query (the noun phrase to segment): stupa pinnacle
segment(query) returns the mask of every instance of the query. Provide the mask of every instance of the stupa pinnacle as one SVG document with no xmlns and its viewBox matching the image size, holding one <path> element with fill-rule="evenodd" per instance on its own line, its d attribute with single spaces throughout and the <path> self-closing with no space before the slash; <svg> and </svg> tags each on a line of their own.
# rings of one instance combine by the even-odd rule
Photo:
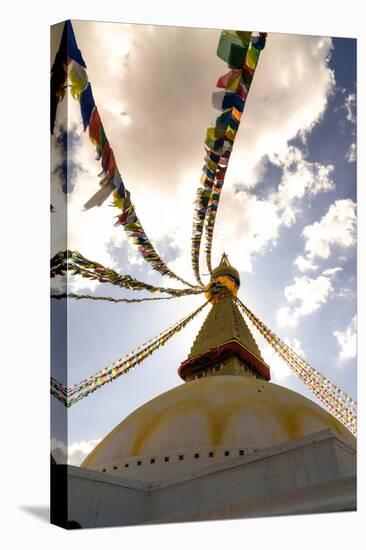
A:
<svg viewBox="0 0 366 550">
<path fill-rule="evenodd" d="M 264 361 L 255 340 L 237 306 L 235 300 L 236 295 L 240 285 L 240 278 L 239 273 L 230 263 L 226 254 L 223 254 L 219 266 L 213 270 L 211 280 L 206 293 L 206 297 L 212 304 L 212 308 L 202 326 L 194 342 L 187 359 L 179 367 L 178 372 L 183 380 L 189 381 L 206 376 L 223 375 L 238 375 L 254 377 L 268 381 L 270 377 L 269 367 Z"/>
</svg>

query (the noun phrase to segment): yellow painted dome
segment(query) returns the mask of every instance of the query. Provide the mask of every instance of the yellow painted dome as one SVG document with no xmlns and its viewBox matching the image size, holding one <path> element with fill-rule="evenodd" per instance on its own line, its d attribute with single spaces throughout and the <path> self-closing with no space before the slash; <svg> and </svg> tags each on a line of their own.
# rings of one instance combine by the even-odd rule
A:
<svg viewBox="0 0 366 550">
<path fill-rule="evenodd" d="M 161 460 L 166 460 L 184 451 L 196 456 L 203 448 L 206 454 L 212 456 L 214 449 L 241 449 L 246 450 L 261 449 L 293 440 L 328 428 L 344 437 L 354 444 L 355 439 L 349 431 L 317 404 L 295 392 L 280 386 L 250 377 L 221 375 L 208 377 L 186 383 L 166 392 L 143 405 L 125 419 L 101 441 L 85 460 L 82 466 L 94 470 L 108 471 L 130 461 L 140 463 L 145 458 L 150 461 Z"/>
</svg>

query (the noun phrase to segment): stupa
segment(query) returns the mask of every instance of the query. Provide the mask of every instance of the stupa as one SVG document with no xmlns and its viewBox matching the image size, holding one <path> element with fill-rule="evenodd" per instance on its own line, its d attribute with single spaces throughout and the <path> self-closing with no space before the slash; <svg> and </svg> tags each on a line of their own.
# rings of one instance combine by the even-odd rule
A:
<svg viewBox="0 0 366 550">
<path fill-rule="evenodd" d="M 240 283 L 239 274 L 224 255 L 218 267 L 214 270 L 206 295 L 212 306 L 186 358 L 177 371 L 185 382 L 144 404 L 117 425 L 92 451 L 81 466 L 55 466 L 54 477 L 59 484 L 67 483 L 68 500 L 55 523 L 87 527 L 109 526 L 307 513 L 356 510 L 356 442 L 354 436 L 337 420 L 314 402 L 295 392 L 270 382 L 270 368 L 264 361 L 259 348 L 236 304 L 236 296 Z"/>
<path fill-rule="evenodd" d="M 151 482 L 168 481 L 181 476 L 194 475 L 206 468 L 222 466 L 234 459 L 249 458 L 266 449 L 300 440 L 324 430 L 330 430 L 355 447 L 355 438 L 341 423 L 314 402 L 295 392 L 270 382 L 270 368 L 265 362 L 254 338 L 236 304 L 236 295 L 240 285 L 239 274 L 224 254 L 218 267 L 214 270 L 206 295 L 212 306 L 193 344 L 187 359 L 180 365 L 178 372 L 184 383 L 144 404 L 121 422 L 99 443 L 82 464 L 82 468 L 125 478 Z"/>
</svg>

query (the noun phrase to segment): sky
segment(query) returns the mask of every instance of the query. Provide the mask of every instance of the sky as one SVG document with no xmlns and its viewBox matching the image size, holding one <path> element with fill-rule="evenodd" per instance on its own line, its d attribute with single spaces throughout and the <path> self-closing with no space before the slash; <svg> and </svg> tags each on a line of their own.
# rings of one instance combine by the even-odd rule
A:
<svg viewBox="0 0 366 550">
<path fill-rule="evenodd" d="M 316 368 L 356 399 L 356 40 L 350 39 L 270 33 L 260 58 L 232 154 L 219 209 L 213 242 L 213 266 L 226 251 L 232 264 L 241 272 L 240 297 L 254 313 Z M 206 128 L 213 125 L 218 112 L 210 105 L 217 78 L 226 72 L 228 66 L 215 55 L 220 31 L 212 30 L 74 21 L 74 32 L 86 64 L 94 96 L 121 174 L 147 234 L 168 266 L 182 277 L 193 282 L 190 249 L 194 200 L 204 156 L 203 144 Z M 113 226 L 116 213 L 107 200 L 102 207 L 83 212 L 83 204 L 97 191 L 101 166 L 95 159 L 95 150 L 82 128 L 78 104 L 69 98 L 67 186 L 62 180 L 65 158 L 62 140 L 54 144 L 52 202 L 55 208 L 54 221 L 59 227 L 67 205 L 68 248 L 79 251 L 85 256 L 150 284 L 176 286 L 174 282 L 152 271 L 127 241 L 122 228 Z M 67 334 L 56 336 L 55 376 L 61 380 L 66 358 L 61 351 L 67 337 L 68 385 L 77 383 L 148 340 L 199 306 L 204 299 L 197 296 L 153 303 L 129 304 L 77 301 L 51 303 L 56 315 L 67 317 Z M 207 313 L 203 313 L 180 333 L 138 367 L 68 409 L 69 462 L 79 464 L 92 447 L 125 417 L 143 403 L 182 382 L 176 373 L 180 363 L 186 359 L 194 338 Z M 258 334 L 253 333 L 270 368 L 273 381 L 313 399 L 312 395 L 269 348 Z M 136 297 L 137 293 L 70 277 L 69 289 L 74 292 L 93 292 L 97 295 Z M 52 398 L 52 410 L 55 420 L 66 414 L 63 406 Z M 63 248 L 63 233 L 54 235 L 53 254 Z M 53 37 L 53 55 L 60 35 L 57 27 Z M 55 428 L 55 440 L 66 440 Z M 202 260 L 201 273 L 208 273 Z"/>
</svg>

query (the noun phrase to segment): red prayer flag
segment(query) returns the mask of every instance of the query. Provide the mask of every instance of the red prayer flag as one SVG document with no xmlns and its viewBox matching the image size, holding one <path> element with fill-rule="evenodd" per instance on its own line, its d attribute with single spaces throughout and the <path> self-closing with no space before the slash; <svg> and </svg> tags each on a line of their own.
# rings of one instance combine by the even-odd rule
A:
<svg viewBox="0 0 366 550">
<path fill-rule="evenodd" d="M 248 93 L 248 91 L 244 83 L 240 81 L 236 91 L 237 95 L 244 101 L 246 100 Z"/>
<path fill-rule="evenodd" d="M 216 86 L 220 88 L 228 88 L 231 82 L 241 74 L 241 69 L 231 69 L 229 72 L 219 78 L 217 82 Z"/>
<path fill-rule="evenodd" d="M 110 155 L 107 169 L 107 173 L 111 176 L 113 176 L 115 173 L 116 167 L 116 163 L 114 155 L 112 148 L 110 151 Z"/>
<path fill-rule="evenodd" d="M 103 151 L 102 158 L 102 166 L 104 171 L 109 174 L 108 170 L 110 159 L 110 155 L 111 157 L 112 150 L 109 144 L 109 142 L 110 141 L 106 140 Z"/>
<path fill-rule="evenodd" d="M 96 107 L 94 107 L 89 123 L 89 135 L 93 142 L 94 141 L 97 145 L 101 146 L 101 131 L 102 125 L 100 117 L 98 111 Z"/>
</svg>

